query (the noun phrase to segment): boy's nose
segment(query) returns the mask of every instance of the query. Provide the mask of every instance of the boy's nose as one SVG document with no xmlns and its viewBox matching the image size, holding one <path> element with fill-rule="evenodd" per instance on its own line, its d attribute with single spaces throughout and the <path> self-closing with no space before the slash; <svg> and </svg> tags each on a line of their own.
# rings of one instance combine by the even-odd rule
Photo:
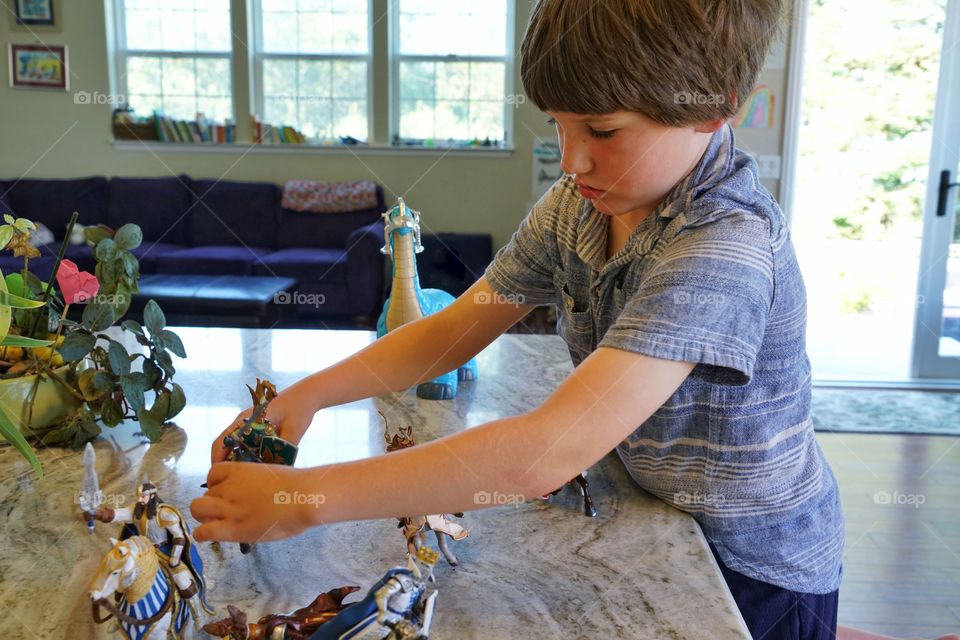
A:
<svg viewBox="0 0 960 640">
<path fill-rule="evenodd" d="M 591 170 L 593 164 L 588 151 L 583 143 L 577 141 L 568 136 L 565 140 L 561 137 L 560 145 L 561 155 L 561 169 L 567 174 L 586 174 Z"/>
</svg>

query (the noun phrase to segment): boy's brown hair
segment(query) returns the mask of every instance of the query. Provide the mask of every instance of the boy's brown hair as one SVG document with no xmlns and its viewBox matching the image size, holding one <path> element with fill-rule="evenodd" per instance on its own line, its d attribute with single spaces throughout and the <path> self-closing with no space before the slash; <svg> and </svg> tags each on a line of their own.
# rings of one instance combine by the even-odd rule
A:
<svg viewBox="0 0 960 640">
<path fill-rule="evenodd" d="M 785 0 L 537 0 L 521 46 L 521 76 L 527 95 L 542 110 L 589 114 L 603 114 L 621 110 L 639 112 L 656 121 L 671 126 L 686 126 L 735 116 L 742 100 L 752 91 L 772 40 L 780 33 Z"/>
</svg>

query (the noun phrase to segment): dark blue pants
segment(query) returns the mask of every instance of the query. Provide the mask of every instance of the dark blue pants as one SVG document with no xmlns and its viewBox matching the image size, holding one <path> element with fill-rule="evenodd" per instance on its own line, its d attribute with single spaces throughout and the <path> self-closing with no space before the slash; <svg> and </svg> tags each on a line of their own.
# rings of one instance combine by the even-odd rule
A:
<svg viewBox="0 0 960 640">
<path fill-rule="evenodd" d="M 838 591 L 826 594 L 814 594 L 795 592 L 750 578 L 726 567 L 717 555 L 714 546 L 710 545 L 725 580 L 754 640 L 836 640 L 838 601 Z"/>
</svg>

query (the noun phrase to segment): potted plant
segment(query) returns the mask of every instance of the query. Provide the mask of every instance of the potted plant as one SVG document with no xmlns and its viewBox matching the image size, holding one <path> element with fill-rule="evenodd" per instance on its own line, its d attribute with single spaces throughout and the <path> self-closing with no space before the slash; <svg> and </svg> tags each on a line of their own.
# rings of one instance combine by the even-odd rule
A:
<svg viewBox="0 0 960 640">
<path fill-rule="evenodd" d="M 0 246 L 25 259 L 22 271 L 0 277 L 0 436 L 15 446 L 42 476 L 41 466 L 28 440 L 39 439 L 43 444 L 80 447 L 101 433 L 101 424 L 112 428 L 126 419 L 138 420 L 143 434 L 154 442 L 161 436 L 164 424 L 178 414 L 186 404 L 183 389 L 173 381 L 175 370 L 171 354 L 187 357 L 180 337 L 165 327 L 165 318 L 158 304 L 150 299 L 144 310 L 144 324 L 124 318 L 139 280 L 139 262 L 131 251 L 143 242 L 140 227 L 129 223 L 115 230 L 102 226 L 84 228 L 84 235 L 97 260 L 95 275 L 80 271 L 74 263 L 63 258 L 76 220 L 76 212 L 70 222 L 49 283 L 42 281 L 29 271 L 29 259 L 40 254 L 28 241 L 36 226 L 31 221 L 4 215 L 5 225 L 0 226 Z M 116 338 L 116 331 L 106 332 L 119 321 L 121 330 L 130 332 L 146 352 L 130 353 Z M 70 307 L 85 305 L 79 320 L 68 319 Z"/>
</svg>

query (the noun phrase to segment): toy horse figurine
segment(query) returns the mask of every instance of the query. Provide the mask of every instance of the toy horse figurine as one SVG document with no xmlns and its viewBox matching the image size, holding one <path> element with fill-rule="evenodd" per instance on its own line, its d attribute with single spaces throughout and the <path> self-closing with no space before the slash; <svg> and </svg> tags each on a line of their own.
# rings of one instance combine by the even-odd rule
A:
<svg viewBox="0 0 960 640">
<path fill-rule="evenodd" d="M 550 497 L 555 496 L 566 486 L 573 484 L 575 482 L 579 485 L 582 495 L 585 515 L 589 517 L 596 517 L 597 513 L 589 492 L 589 485 L 586 479 L 587 472 L 585 471 L 564 485 L 542 497 L 545 500 L 549 500 Z"/>
<path fill-rule="evenodd" d="M 385 303 L 377 325 L 377 336 L 380 337 L 402 325 L 438 311 L 454 301 L 453 295 L 439 289 L 420 289 L 415 256 L 424 250 L 420 242 L 420 213 L 408 208 L 401 197 L 396 206 L 383 214 L 385 225 L 385 242 L 381 252 L 390 257 L 393 263 L 391 293 Z M 456 397 L 458 382 L 477 379 L 477 368 L 475 360 L 471 359 L 456 370 L 446 373 L 431 381 L 418 384 L 416 395 L 424 399 L 441 400 L 451 399 Z"/>
<path fill-rule="evenodd" d="M 434 532 L 440 549 L 448 563 L 452 566 L 459 566 L 459 560 L 448 547 L 445 535 L 457 542 L 469 536 L 470 532 L 451 520 L 447 514 L 422 516 L 408 516 L 398 518 L 398 528 L 401 528 L 407 543 L 408 556 L 415 556 L 426 542 L 426 532 L 429 530 Z M 386 451 L 389 452 L 414 446 L 415 442 L 412 437 L 412 425 L 401 429 L 391 438 L 388 434 L 387 420 L 383 413 L 378 411 L 385 423 L 385 431 Z M 464 513 L 456 513 L 451 515 L 462 519 Z"/>
<path fill-rule="evenodd" d="M 309 605 L 288 614 L 268 614 L 260 618 L 257 623 L 248 623 L 246 614 L 232 605 L 228 605 L 229 618 L 204 625 L 203 630 L 208 634 L 228 640 L 305 640 L 317 630 L 321 625 L 335 617 L 340 611 L 349 606 L 342 603 L 343 599 L 350 594 L 360 590 L 359 586 L 348 586 L 334 589 L 320 595 Z"/>
<path fill-rule="evenodd" d="M 331 620 L 321 625 L 308 640 L 337 640 L 374 638 L 390 640 L 427 640 L 431 626 L 437 592 L 428 588 L 418 562 L 423 564 L 428 575 L 432 575 L 432 568 L 438 558 L 438 554 L 424 547 L 413 557 L 408 558 L 408 567 L 396 567 L 390 570 L 370 589 L 362 600 L 345 608 Z"/>
<path fill-rule="evenodd" d="M 168 640 L 181 638 L 190 613 L 187 603 L 180 598 L 172 578 L 162 567 L 152 542 L 144 536 L 133 536 L 122 541 L 111 538 L 112 548 L 103 558 L 90 584 L 89 592 L 93 605 L 93 616 L 96 623 L 104 623 L 112 617 L 117 617 L 120 633 L 125 640 L 143 640 L 150 637 L 159 622 L 170 612 L 171 619 L 165 635 Z M 101 605 L 110 613 L 105 617 L 99 616 Z M 115 592 L 119 597 L 115 605 L 112 601 Z"/>
</svg>

